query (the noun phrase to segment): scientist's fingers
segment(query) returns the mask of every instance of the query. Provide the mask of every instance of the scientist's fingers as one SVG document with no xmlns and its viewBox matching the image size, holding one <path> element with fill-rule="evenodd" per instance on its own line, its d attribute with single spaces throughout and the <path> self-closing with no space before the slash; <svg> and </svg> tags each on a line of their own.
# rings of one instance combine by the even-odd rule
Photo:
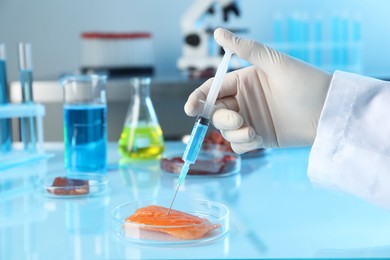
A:
<svg viewBox="0 0 390 260">
<path fill-rule="evenodd" d="M 206 99 L 206 95 L 199 87 L 192 92 L 188 98 L 187 102 L 185 103 L 184 108 L 185 113 L 189 116 L 194 116 L 198 115 L 201 111 L 203 107 L 203 104 L 199 101 L 203 101 Z"/>
<path fill-rule="evenodd" d="M 227 98 L 234 98 L 238 91 L 239 87 L 243 87 L 250 86 L 254 79 L 253 76 L 256 72 L 255 66 L 250 66 L 245 68 L 234 71 L 226 74 L 223 81 L 218 97 L 218 101 L 225 102 L 227 99 L 226 106 L 227 107 L 232 110 L 237 111 L 239 110 L 238 103 L 233 103 L 232 100 Z M 212 84 L 214 78 L 210 78 L 199 87 L 192 92 L 189 97 L 184 107 L 185 113 L 190 116 L 195 116 L 199 114 L 202 108 L 202 103 L 198 101 L 205 101 Z"/>
<path fill-rule="evenodd" d="M 256 134 L 256 133 L 253 127 L 247 125 L 243 125 L 241 128 L 234 130 L 221 130 L 221 133 L 224 138 L 229 142 L 230 142 L 232 148 L 235 153 L 241 154 L 262 147 L 263 143 L 262 142 L 262 138 Z"/>
<path fill-rule="evenodd" d="M 231 147 L 234 152 L 238 154 L 242 154 L 256 149 L 261 148 L 263 147 L 262 138 L 259 136 L 257 135 L 256 134 L 252 140 L 252 141 L 245 143 L 231 143 Z"/>
<path fill-rule="evenodd" d="M 187 101 L 184 106 L 184 110 L 187 115 L 190 116 L 194 116 L 198 115 L 203 107 L 204 102 L 203 104 L 201 101 L 205 101 L 209 90 L 208 88 L 206 91 L 202 88 L 200 87 L 191 93 Z M 239 106 L 237 100 L 232 96 L 224 96 L 226 97 L 221 97 L 216 101 L 215 106 L 217 108 L 226 108 L 234 111 L 238 111 L 239 110 Z"/>
<path fill-rule="evenodd" d="M 214 37 L 216 41 L 220 46 L 225 47 L 231 50 L 235 53 L 241 58 L 246 60 L 253 64 L 255 64 L 266 71 L 273 65 L 277 63 L 284 58 L 283 54 L 275 50 L 257 42 L 254 40 L 238 37 L 231 32 L 225 29 L 217 28 L 214 32 Z"/>
<path fill-rule="evenodd" d="M 222 98 L 230 96 L 235 96 L 237 93 L 237 87 L 240 81 L 239 70 L 235 70 L 237 71 L 230 72 L 226 74 L 223 80 L 220 91 L 219 92 L 218 98 Z M 212 85 L 214 78 L 214 77 L 208 79 L 190 95 L 189 99 L 196 97 L 198 98 L 202 96 L 204 100 L 207 96 Z M 192 94 L 195 94 L 195 92 L 199 92 L 193 96 Z"/>
<path fill-rule="evenodd" d="M 216 101 L 215 106 L 215 108 L 216 110 L 221 109 L 225 109 L 237 112 L 239 111 L 239 106 L 236 98 L 234 97 L 225 97 L 227 98 L 222 98 Z"/>
<path fill-rule="evenodd" d="M 232 143 L 251 143 L 256 136 L 256 133 L 252 126 L 245 125 L 241 127 L 241 128 L 233 130 L 221 130 L 221 133 L 224 138 L 228 141 Z"/>
<path fill-rule="evenodd" d="M 215 111 L 212 117 L 212 123 L 217 129 L 222 130 L 235 130 L 240 129 L 244 122 L 244 120 L 240 114 L 235 111 L 227 109 L 221 108 Z M 252 127 L 253 133 L 254 131 Z"/>
<path fill-rule="evenodd" d="M 237 94 L 237 86 L 239 82 L 238 79 L 237 71 L 232 71 L 234 72 L 230 72 L 225 75 L 219 93 L 218 98 L 221 98 L 229 96 L 233 96 Z M 212 85 L 214 78 L 215 77 L 211 78 L 210 78 L 205 82 L 198 88 L 200 90 L 207 96 Z"/>
</svg>

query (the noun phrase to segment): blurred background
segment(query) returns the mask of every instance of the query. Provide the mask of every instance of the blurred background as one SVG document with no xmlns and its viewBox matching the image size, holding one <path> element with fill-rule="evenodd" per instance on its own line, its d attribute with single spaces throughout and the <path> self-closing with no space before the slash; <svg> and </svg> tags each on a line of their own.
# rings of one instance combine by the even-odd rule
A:
<svg viewBox="0 0 390 260">
<path fill-rule="evenodd" d="M 62 110 L 62 90 L 57 80 L 62 76 L 71 73 L 103 72 L 110 74 L 107 87 L 108 109 L 108 140 L 117 141 L 123 126 L 130 98 L 128 78 L 143 74 L 151 77 L 151 96 L 165 139 L 177 139 L 190 132 L 195 120 L 184 115 L 183 106 L 189 94 L 210 76 L 219 62 L 220 54 L 212 39 L 212 30 L 220 26 L 230 29 L 239 35 L 257 40 L 329 71 L 340 69 L 383 79 L 390 78 L 390 51 L 386 50 L 390 43 L 390 37 L 386 36 L 388 31 L 390 2 L 383 0 L 364 1 L 360 0 L 349 0 L 343 1 L 329 0 L 325 2 L 302 0 L 291 1 L 287 0 L 198 1 L 114 0 L 55 1 L 43 0 L 0 0 L 0 41 L 7 46 L 7 74 L 12 102 L 20 102 L 20 92 L 18 84 L 18 58 L 17 43 L 30 41 L 32 48 L 35 101 L 45 105 L 44 131 L 45 141 L 63 141 Z M 232 61 L 232 69 L 247 66 L 242 60 Z M 205 45 L 197 50 L 191 49 L 200 38 Z M 13 139 L 18 138 L 18 130 L 16 126 Z M 223 20 L 224 14 L 229 14 L 228 20 Z M 204 34 L 206 38 L 196 37 Z"/>
</svg>

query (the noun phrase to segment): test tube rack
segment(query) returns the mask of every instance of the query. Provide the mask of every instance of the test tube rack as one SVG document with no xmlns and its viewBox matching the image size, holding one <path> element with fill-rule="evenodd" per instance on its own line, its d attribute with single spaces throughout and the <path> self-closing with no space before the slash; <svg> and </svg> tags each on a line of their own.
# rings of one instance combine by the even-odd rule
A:
<svg viewBox="0 0 390 260">
<path fill-rule="evenodd" d="M 46 154 L 44 153 L 43 132 L 43 117 L 45 114 L 45 108 L 42 104 L 34 103 L 25 103 L 17 104 L 12 103 L 8 104 L 0 105 L 0 119 L 10 119 L 33 118 L 36 120 L 36 148 L 35 152 L 23 151 L 17 143 L 13 143 L 13 149 L 9 152 L 0 154 L 0 170 L 12 167 L 28 162 L 45 157 L 46 159 Z"/>
<path fill-rule="evenodd" d="M 362 60 L 362 42 L 361 27 L 359 15 L 341 14 L 334 14 L 325 18 L 318 16 L 312 17 L 303 11 L 296 13 L 284 15 L 279 14 L 274 17 L 273 26 L 274 40 L 265 44 L 278 50 L 331 72 L 335 70 L 343 70 L 356 73 L 361 73 L 363 61 Z"/>
</svg>

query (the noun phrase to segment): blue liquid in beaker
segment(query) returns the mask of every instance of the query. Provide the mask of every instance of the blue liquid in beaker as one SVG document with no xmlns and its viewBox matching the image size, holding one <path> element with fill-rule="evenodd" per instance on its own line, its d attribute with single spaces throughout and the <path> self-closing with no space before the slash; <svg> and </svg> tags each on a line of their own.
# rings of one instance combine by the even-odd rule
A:
<svg viewBox="0 0 390 260">
<path fill-rule="evenodd" d="M 105 172 L 106 168 L 107 141 L 106 128 L 106 105 L 64 105 L 64 132 L 65 154 L 65 168 L 71 171 L 94 172 Z"/>
</svg>

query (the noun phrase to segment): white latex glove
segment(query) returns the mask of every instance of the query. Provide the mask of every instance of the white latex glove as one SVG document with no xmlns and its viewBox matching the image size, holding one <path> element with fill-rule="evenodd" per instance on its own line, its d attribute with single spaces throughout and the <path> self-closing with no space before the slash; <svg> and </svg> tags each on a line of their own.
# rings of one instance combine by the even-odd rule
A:
<svg viewBox="0 0 390 260">
<path fill-rule="evenodd" d="M 226 74 L 216 104 L 218 108 L 212 116 L 212 124 L 219 129 L 226 140 L 230 142 L 233 150 L 240 154 L 258 148 L 286 147 L 297 146 L 307 146 L 312 144 L 314 140 L 320 115 L 330 83 L 331 75 L 308 64 L 254 41 L 238 37 L 226 30 L 220 28 L 214 31 L 215 40 L 218 44 L 231 50 L 241 58 L 246 60 L 254 65 Z M 205 100 L 213 79 L 209 79 L 189 96 L 184 108 L 187 115 L 194 116 L 200 114 L 201 106 L 200 100 Z"/>
</svg>

